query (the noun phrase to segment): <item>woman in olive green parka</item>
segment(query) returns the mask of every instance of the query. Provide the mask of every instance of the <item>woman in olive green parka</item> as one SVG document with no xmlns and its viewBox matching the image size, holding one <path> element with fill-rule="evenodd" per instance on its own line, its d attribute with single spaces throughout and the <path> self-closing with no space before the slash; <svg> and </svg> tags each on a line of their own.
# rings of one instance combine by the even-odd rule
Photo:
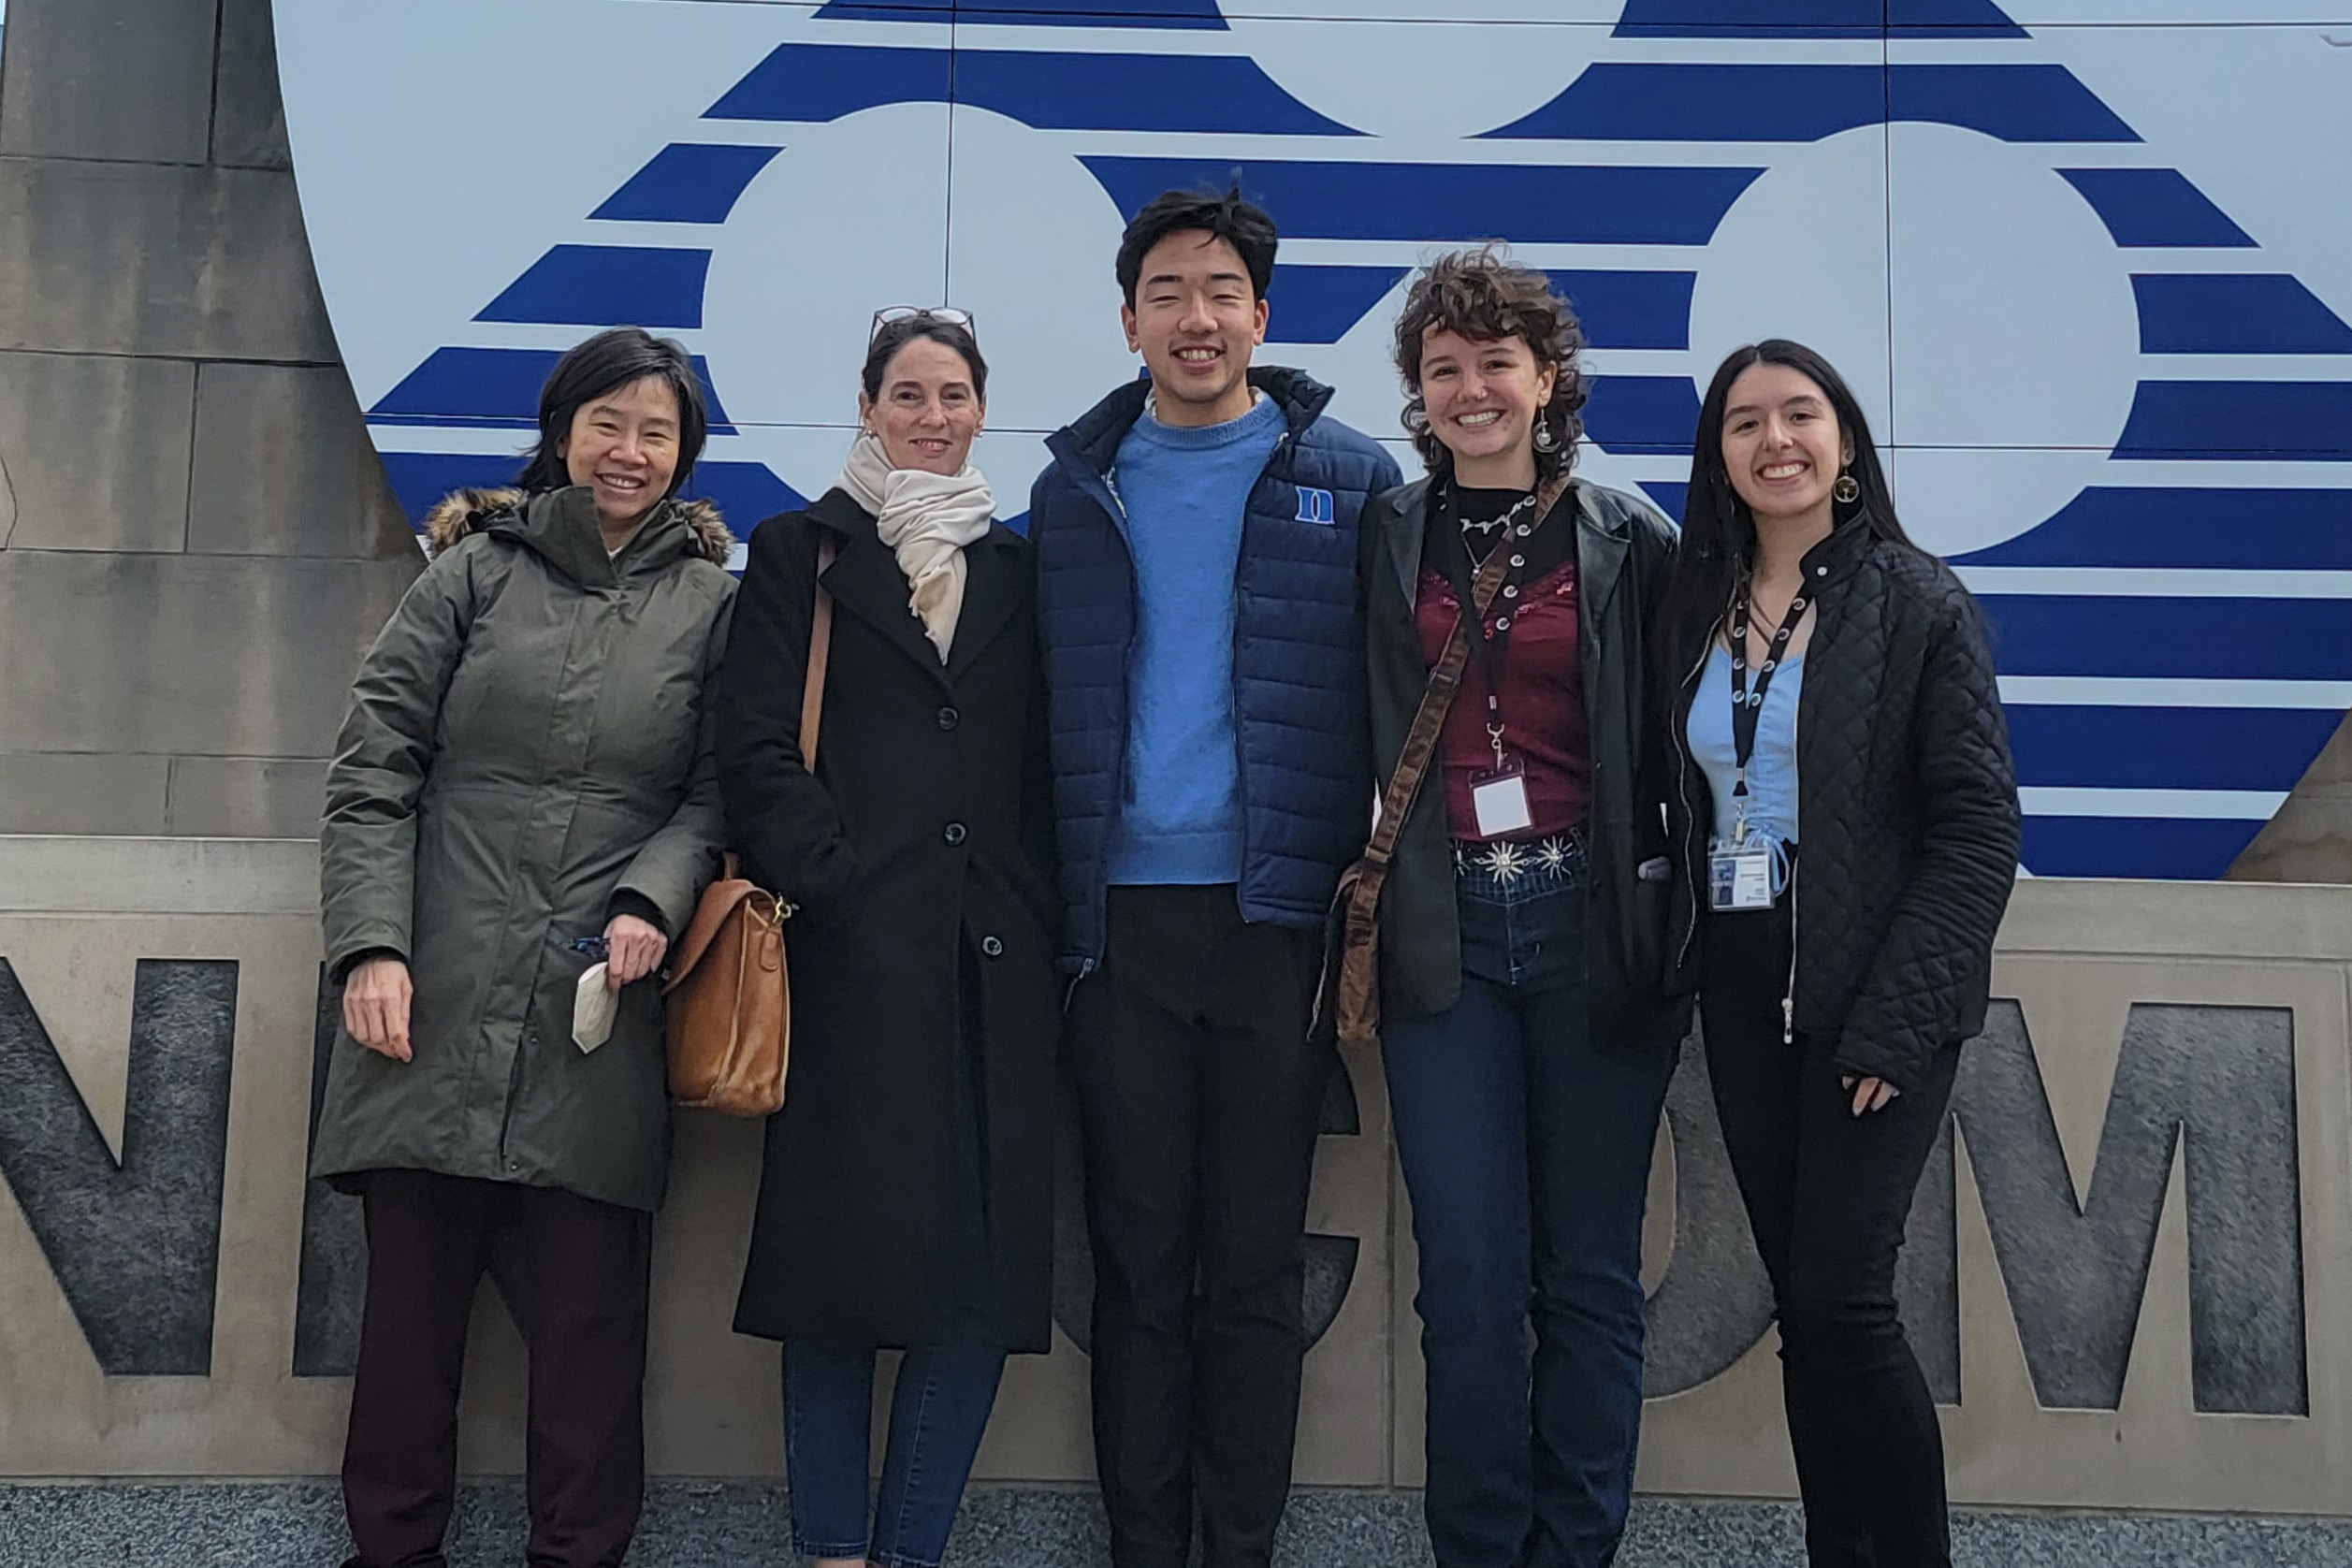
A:
<svg viewBox="0 0 2352 1568">
<path fill-rule="evenodd" d="M 370 1286 L 342 1479 L 359 1568 L 436 1560 L 451 1504 L 457 1397 L 468 1312 L 495 1232 L 515 1232 L 530 1357 L 530 1560 L 536 1563 L 617 1564 L 633 1531 L 641 1495 L 647 1216 L 662 1198 L 671 1142 L 658 966 L 715 869 L 722 830 L 705 684 L 722 655 L 734 583 L 724 568 L 733 542 L 714 508 L 675 499 L 703 444 L 706 418 L 691 363 L 679 346 L 623 328 L 573 349 L 542 394 L 542 443 L 517 490 L 453 495 L 428 519 L 433 558 L 364 661 L 328 778 L 321 848 L 326 959 L 345 991 L 312 1167 L 366 1201 Z M 573 1007 L 584 973 L 603 958 L 618 1009 L 609 1038 L 587 1050 L 574 1039 Z"/>
</svg>

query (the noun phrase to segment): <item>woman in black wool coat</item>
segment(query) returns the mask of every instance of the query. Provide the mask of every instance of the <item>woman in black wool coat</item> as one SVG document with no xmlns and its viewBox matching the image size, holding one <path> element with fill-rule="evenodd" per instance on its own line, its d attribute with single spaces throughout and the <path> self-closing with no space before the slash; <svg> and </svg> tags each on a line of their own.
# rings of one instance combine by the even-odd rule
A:
<svg viewBox="0 0 2352 1568">
<path fill-rule="evenodd" d="M 754 533 L 719 690 L 719 772 L 730 828 L 752 878 L 798 908 L 789 922 L 793 1034 L 785 1108 L 768 1123 L 763 1176 L 735 1328 L 783 1343 L 785 1429 L 795 1550 L 822 1563 L 937 1563 L 1009 1352 L 1048 1350 L 1057 997 L 1051 965 L 1059 911 L 1028 544 L 992 518 L 994 499 L 966 457 L 982 420 L 987 368 L 960 312 L 898 310 L 878 314 L 859 399 L 864 428 L 838 484 L 804 511 L 768 518 Z M 905 1347 L 874 1532 L 867 1531 L 868 1420 L 876 1349 Z M 818 586 L 835 602 L 814 777 L 801 763 L 800 717 Z"/>
</svg>

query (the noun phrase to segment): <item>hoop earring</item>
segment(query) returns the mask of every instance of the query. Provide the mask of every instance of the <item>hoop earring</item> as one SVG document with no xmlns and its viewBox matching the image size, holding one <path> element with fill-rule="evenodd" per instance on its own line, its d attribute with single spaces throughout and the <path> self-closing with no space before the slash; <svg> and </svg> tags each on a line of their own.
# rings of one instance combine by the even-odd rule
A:
<svg viewBox="0 0 2352 1568">
<path fill-rule="evenodd" d="M 1850 473 L 1842 472 L 1833 486 L 1833 497 L 1838 503 L 1851 505 L 1861 498 L 1861 487 L 1856 480 Z"/>
<path fill-rule="evenodd" d="M 1558 450 L 1560 445 L 1559 438 L 1540 416 L 1535 423 L 1532 435 L 1532 443 L 1536 451 L 1548 455 Z"/>
</svg>

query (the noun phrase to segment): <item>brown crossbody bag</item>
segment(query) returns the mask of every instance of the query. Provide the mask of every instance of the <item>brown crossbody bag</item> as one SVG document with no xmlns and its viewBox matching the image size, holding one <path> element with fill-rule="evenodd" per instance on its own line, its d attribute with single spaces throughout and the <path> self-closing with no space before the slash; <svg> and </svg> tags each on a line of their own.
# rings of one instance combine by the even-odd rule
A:
<svg viewBox="0 0 2352 1568">
<path fill-rule="evenodd" d="M 1523 541 L 1499 540 L 1472 582 L 1472 605 L 1459 616 L 1430 675 L 1387 788 L 1365 851 L 1342 875 L 1326 924 L 1324 963 L 1311 1031 L 1351 1046 L 1373 1043 L 1380 1030 L 1379 904 L 1398 840 L 1409 812 L 1436 757 L 1445 722 L 1457 693 L 1469 658 L 1471 627 L 1481 624 L 1511 567 L 1515 543 Z M 1568 480 L 1559 477 L 1543 485 L 1533 513 L 1539 526 L 1568 488 Z"/>
<path fill-rule="evenodd" d="M 790 1054 L 790 983 L 783 932 L 791 907 L 777 895 L 742 878 L 737 856 L 726 854 L 720 877 L 704 892 L 690 927 L 677 944 L 666 986 L 668 1077 L 670 1096 L 683 1106 L 747 1117 L 772 1116 L 784 1103 Z M 798 738 L 804 767 L 814 776 L 834 608 L 832 595 L 817 586 Z M 819 576 L 835 559 L 835 544 L 827 538 L 819 548 Z"/>
</svg>

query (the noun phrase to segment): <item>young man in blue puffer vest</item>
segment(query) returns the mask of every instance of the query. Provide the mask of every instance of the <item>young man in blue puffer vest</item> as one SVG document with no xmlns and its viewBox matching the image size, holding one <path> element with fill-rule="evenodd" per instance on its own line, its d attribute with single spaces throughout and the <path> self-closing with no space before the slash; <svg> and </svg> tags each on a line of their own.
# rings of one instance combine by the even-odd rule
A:
<svg viewBox="0 0 2352 1568">
<path fill-rule="evenodd" d="M 1116 258 L 1127 341 L 1150 371 L 1056 434 L 1032 498 L 1066 922 L 1062 962 L 1073 978 L 1066 1042 L 1082 1105 L 1096 1289 L 1092 1336 L 1095 1436 L 1116 1568 L 1183 1568 L 1197 1498 L 1207 1568 L 1265 1568 L 1287 1494 L 1306 1336 L 1301 1318 L 1302 1238 L 1318 1116 L 1335 1060 L 1307 1038 L 1325 916 L 1338 876 L 1366 842 L 1372 801 L 1363 619 L 1356 565 L 1358 515 L 1369 495 L 1400 483 L 1398 465 L 1374 442 L 1321 414 L 1332 393 L 1295 370 L 1250 367 L 1265 334 L 1277 235 L 1270 218 L 1233 194 L 1168 193 L 1135 216 Z"/>
</svg>

